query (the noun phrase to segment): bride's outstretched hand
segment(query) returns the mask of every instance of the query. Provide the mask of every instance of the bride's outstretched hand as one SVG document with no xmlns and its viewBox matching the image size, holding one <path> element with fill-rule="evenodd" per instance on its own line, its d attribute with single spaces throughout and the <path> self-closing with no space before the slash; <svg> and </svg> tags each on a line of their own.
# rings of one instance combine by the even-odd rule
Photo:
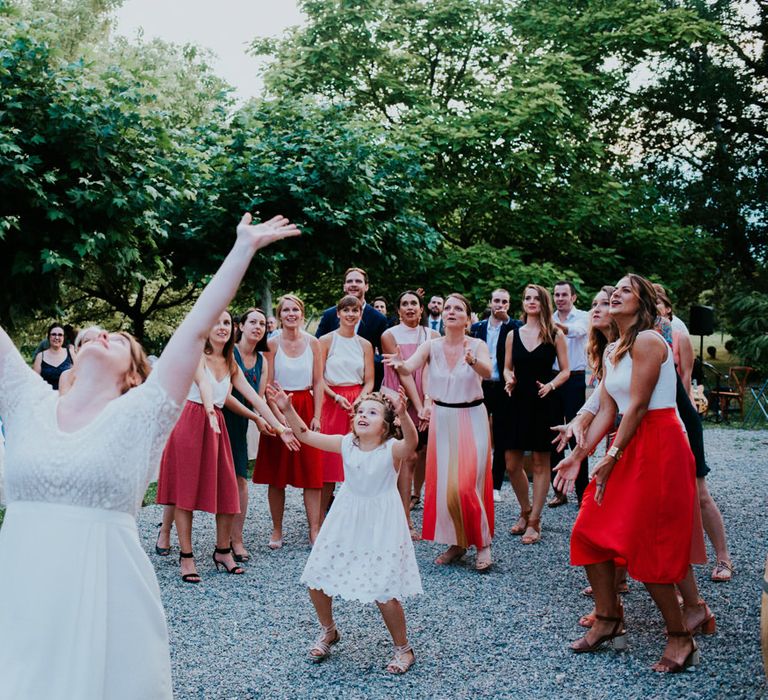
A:
<svg viewBox="0 0 768 700">
<path fill-rule="evenodd" d="M 246 212 L 237 227 L 237 235 L 238 241 L 247 242 L 258 250 L 284 238 L 301 235 L 301 233 L 297 226 L 281 215 L 276 216 L 265 222 L 254 224 L 251 214 Z"/>
</svg>

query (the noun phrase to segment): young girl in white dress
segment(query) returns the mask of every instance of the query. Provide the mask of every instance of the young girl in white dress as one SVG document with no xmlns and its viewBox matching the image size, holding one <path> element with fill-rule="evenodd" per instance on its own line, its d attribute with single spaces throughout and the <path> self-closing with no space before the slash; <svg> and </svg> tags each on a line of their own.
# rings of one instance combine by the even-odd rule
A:
<svg viewBox="0 0 768 700">
<path fill-rule="evenodd" d="M 404 674 L 416 660 L 407 638 L 405 616 L 399 599 L 423 592 L 409 529 L 397 487 L 397 464 L 414 451 L 418 442 L 417 431 L 406 410 L 405 394 L 401 388 L 396 404 L 381 393 L 365 394 L 354 406 L 353 432 L 346 435 L 325 435 L 308 429 L 291 405 L 291 399 L 277 384 L 267 388 L 268 395 L 284 415 L 288 424 L 302 443 L 330 452 L 342 453 L 345 479 L 321 528 L 301 578 L 309 588 L 309 593 L 322 627 L 322 633 L 309 651 L 310 660 L 319 662 L 330 656 L 330 647 L 341 639 L 333 620 L 332 595 L 365 603 L 376 602 L 395 645 L 395 654 L 386 669 L 393 674 Z M 402 439 L 396 439 L 396 417 L 402 429 Z"/>
</svg>

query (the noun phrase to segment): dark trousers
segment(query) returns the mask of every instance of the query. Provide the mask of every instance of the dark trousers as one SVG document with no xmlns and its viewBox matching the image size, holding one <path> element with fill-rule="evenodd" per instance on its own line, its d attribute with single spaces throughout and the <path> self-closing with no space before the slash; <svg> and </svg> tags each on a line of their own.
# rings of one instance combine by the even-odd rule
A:
<svg viewBox="0 0 768 700">
<path fill-rule="evenodd" d="M 567 381 L 555 391 L 560 400 L 563 422 L 567 423 L 573 419 L 586 400 L 585 372 L 577 373 L 572 373 Z M 575 486 L 577 498 L 580 503 L 588 482 L 589 469 L 587 457 L 581 463 Z M 554 445 L 551 451 L 550 465 L 552 470 L 551 477 L 552 481 L 556 473 L 554 469 L 564 458 L 564 453 L 556 451 Z M 571 449 L 575 448 L 577 441 L 573 437 L 569 443 Z M 556 435 L 553 431 L 553 440 Z"/>
<path fill-rule="evenodd" d="M 505 460 L 504 440 L 503 435 L 508 412 L 507 407 L 509 399 L 504 390 L 504 383 L 500 381 L 483 381 L 482 384 L 485 407 L 492 420 L 492 433 L 494 446 L 492 464 L 493 488 L 499 491 L 502 486 L 506 469 Z"/>
<path fill-rule="evenodd" d="M 696 477 L 703 477 L 710 471 L 706 463 L 704 448 L 702 423 L 700 416 L 691 402 L 679 376 L 676 371 L 677 386 L 676 391 L 676 399 L 677 409 L 685 428 L 690 446 L 696 462 Z"/>
</svg>

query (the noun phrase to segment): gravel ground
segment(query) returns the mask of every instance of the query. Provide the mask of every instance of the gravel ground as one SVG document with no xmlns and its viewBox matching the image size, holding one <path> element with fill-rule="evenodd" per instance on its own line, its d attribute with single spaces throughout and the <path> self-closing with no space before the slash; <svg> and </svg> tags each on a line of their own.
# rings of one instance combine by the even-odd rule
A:
<svg viewBox="0 0 768 700">
<path fill-rule="evenodd" d="M 729 541 L 738 573 L 729 585 L 709 582 L 710 567 L 697 567 L 701 590 L 717 617 L 717 635 L 699 639 L 703 665 L 687 673 L 666 677 L 648 670 L 663 648 L 663 624 L 643 586 L 635 583 L 625 601 L 630 649 L 625 655 L 608 650 L 589 655 L 572 655 L 566 645 L 581 635 L 576 621 L 592 604 L 579 593 L 586 581 L 582 570 L 568 565 L 568 539 L 577 508 L 574 504 L 544 512 L 542 543 L 528 547 L 507 533 L 518 511 L 507 483 L 496 514 L 495 564 L 490 574 L 480 576 L 471 568 L 472 557 L 454 567 L 438 568 L 431 563 L 442 547 L 424 541 L 415 545 L 426 595 L 404 601 L 410 636 L 418 661 L 404 677 L 392 677 L 383 669 L 391 654 L 391 642 L 376 607 L 338 600 L 335 619 L 343 637 L 328 661 L 315 666 L 306 660 L 306 650 L 319 631 L 314 612 L 299 578 L 309 550 L 300 492 L 289 489 L 286 511 L 286 547 L 273 553 L 266 546 L 270 531 L 265 487 L 252 485 L 246 537 L 253 556 L 243 577 L 216 574 L 210 556 L 214 545 L 213 516 L 197 515 L 194 536 L 202 585 L 182 584 L 175 555 L 163 559 L 152 553 L 160 507 L 145 507 L 139 517 L 140 534 L 156 568 L 169 623 L 175 692 L 179 700 L 268 698 L 508 698 L 754 698 L 767 696 L 759 644 L 760 587 L 768 542 L 765 481 L 768 450 L 768 432 L 710 428 L 704 433 L 711 470 L 708 484 L 724 515 Z"/>
</svg>

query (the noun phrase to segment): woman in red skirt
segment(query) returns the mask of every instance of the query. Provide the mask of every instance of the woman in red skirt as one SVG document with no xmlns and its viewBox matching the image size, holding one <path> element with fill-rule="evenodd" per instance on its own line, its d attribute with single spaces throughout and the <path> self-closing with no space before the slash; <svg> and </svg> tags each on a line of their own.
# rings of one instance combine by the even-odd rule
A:
<svg viewBox="0 0 768 700">
<path fill-rule="evenodd" d="M 223 311 L 209 334 L 201 361 L 183 411 L 169 439 L 162 457 L 158 482 L 157 502 L 168 506 L 160 536 L 168 542 L 171 524 L 168 514 L 172 509 L 179 539 L 182 580 L 189 583 L 200 583 L 200 578 L 193 559 L 191 533 L 194 510 L 216 513 L 216 548 L 211 558 L 218 569 L 221 565 L 229 574 L 241 574 L 245 571 L 235 563 L 230 546 L 233 519 L 240 509 L 239 494 L 229 438 L 221 409 L 229 397 L 232 384 L 239 390 L 291 449 L 298 449 L 298 443 L 292 432 L 279 423 L 264 400 L 251 388 L 234 359 L 234 339 L 232 317 L 228 311 Z M 231 398 L 227 405 L 254 420 L 259 416 Z"/>
<path fill-rule="evenodd" d="M 588 432 L 586 449 L 591 449 L 614 425 L 617 409 L 623 416 L 612 446 L 596 466 L 571 535 L 571 564 L 584 566 L 594 592 L 597 619 L 586 635 L 570 646 L 577 653 L 594 651 L 610 640 L 616 648 L 626 648 L 623 608 L 614 588 L 615 560 L 625 560 L 630 576 L 644 583 L 665 621 L 669 639 L 662 656 L 652 669 L 661 672 L 677 672 L 698 662 L 698 649 L 683 621 L 674 586 L 685 578 L 694 552 L 704 551 L 702 528 L 694 526 L 696 498 L 694 460 L 676 410 L 676 378 L 671 350 L 654 328 L 656 313 L 656 294 L 650 282 L 632 273 L 621 280 L 611 298 L 610 312 L 619 330 L 619 340 L 607 348 L 600 409 Z M 567 491 L 572 488 L 579 462 L 570 459 L 559 466 L 555 487 Z"/>
<path fill-rule="evenodd" d="M 346 295 L 337 302 L 338 329 L 322 336 L 319 340 L 323 362 L 324 394 L 321 413 L 321 433 L 345 435 L 351 431 L 352 407 L 357 398 L 372 391 L 374 382 L 374 364 L 373 347 L 369 341 L 355 334 L 356 328 L 362 317 L 362 303 L 356 296 Z M 321 502 L 321 520 L 328 507 L 336 483 L 345 481 L 341 453 L 322 452 L 323 472 L 323 488 Z"/>
<path fill-rule="evenodd" d="M 285 295 L 278 301 L 277 314 L 282 331 L 268 341 L 268 385 L 277 382 L 292 395 L 293 407 L 310 429 L 319 431 L 323 388 L 322 358 L 319 341 L 302 329 L 304 320 L 304 303 L 294 295 Z M 285 502 L 285 487 L 289 485 L 303 489 L 310 539 L 313 544 L 320 528 L 320 501 L 323 482 L 323 470 L 321 454 L 317 449 L 304 445 L 299 452 L 289 451 L 278 439 L 264 435 L 262 439 L 253 472 L 253 482 L 269 485 L 268 498 L 273 527 L 269 543 L 269 548 L 278 549 L 283 546 L 283 518 Z M 271 403 L 271 408 L 283 423 L 283 417 L 275 405 Z"/>
</svg>

